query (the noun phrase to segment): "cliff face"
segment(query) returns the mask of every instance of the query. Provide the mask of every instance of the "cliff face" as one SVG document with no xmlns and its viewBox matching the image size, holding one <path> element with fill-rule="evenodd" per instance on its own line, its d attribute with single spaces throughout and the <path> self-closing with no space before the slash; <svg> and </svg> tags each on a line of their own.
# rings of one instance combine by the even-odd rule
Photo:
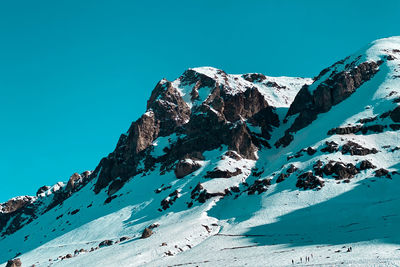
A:
<svg viewBox="0 0 400 267">
<path fill-rule="evenodd" d="M 103 159 L 91 176 L 98 177 L 95 189 L 96 193 L 108 186 L 110 182 L 118 178 L 124 182 L 134 176 L 152 169 L 156 163 L 161 163 L 163 171 L 175 168 L 174 164 L 185 159 L 195 159 L 200 157 L 204 151 L 212 150 L 224 145 L 236 152 L 241 156 L 253 160 L 257 158 L 256 151 L 262 147 L 270 147 L 269 141 L 273 127 L 279 127 L 280 122 L 274 106 L 270 105 L 262 93 L 264 88 L 252 83 L 253 80 L 259 83 L 263 81 L 273 90 L 285 90 L 289 91 L 297 89 L 284 87 L 275 82 L 271 82 L 263 75 L 255 74 L 240 76 L 229 75 L 222 71 L 212 68 L 199 68 L 185 71 L 182 76 L 173 82 L 163 79 L 157 84 L 148 101 L 146 113 L 132 124 L 126 135 L 122 135 L 114 152 L 107 157 Z M 174 133 L 177 137 L 177 142 L 173 144 L 163 156 L 156 156 L 150 152 L 154 149 L 153 142 L 159 137 L 167 137 Z M 261 129 L 261 133 L 253 133 L 247 126 L 247 122 Z M 308 81 L 298 79 L 294 87 L 304 84 Z M 144 166 L 139 166 L 140 162 L 144 162 Z"/>
<path fill-rule="evenodd" d="M 315 264 L 334 265 L 338 262 L 352 263 L 355 258 L 368 265 L 377 264 L 375 256 L 376 250 L 392 264 L 396 264 L 395 254 L 381 254 L 388 251 L 396 251 L 400 240 L 396 226 L 400 223 L 398 194 L 400 161 L 399 133 L 400 127 L 400 37 L 392 37 L 374 42 L 366 48 L 328 67 L 313 79 L 267 76 L 257 73 L 234 75 L 209 67 L 189 69 L 174 81 L 160 80 L 152 91 L 144 114 L 131 124 L 127 132 L 120 137 L 114 151 L 102 159 L 93 172 L 73 173 L 67 182 L 38 188 L 36 196 L 17 197 L 0 204 L 0 264 L 19 256 L 24 265 L 48 266 L 49 262 L 62 266 L 111 266 L 208 264 L 214 266 L 223 262 L 229 265 L 282 265 L 282 260 L 308 254 L 313 249 Z M 361 247 L 359 254 L 348 253 L 353 246 Z M 385 249 L 377 246 L 376 240 L 385 244 Z M 345 246 L 347 253 L 339 253 Z M 229 252 L 234 249 L 236 257 Z"/>
</svg>

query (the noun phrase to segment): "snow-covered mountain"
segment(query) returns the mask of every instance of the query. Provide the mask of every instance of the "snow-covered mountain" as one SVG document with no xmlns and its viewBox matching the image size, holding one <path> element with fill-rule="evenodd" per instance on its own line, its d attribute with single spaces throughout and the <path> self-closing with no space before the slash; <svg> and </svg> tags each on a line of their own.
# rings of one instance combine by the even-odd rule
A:
<svg viewBox="0 0 400 267">
<path fill-rule="evenodd" d="M 231 266 L 344 265 L 400 265 L 400 177 L 398 172 L 400 167 L 400 36 L 375 41 L 365 48 L 325 69 L 314 78 L 271 77 L 256 73 L 232 75 L 211 67 L 189 69 L 174 81 L 160 80 L 147 103 L 147 110 L 120 138 L 114 151 L 101 160 L 95 171 L 73 174 L 67 182 L 39 188 L 37 195 L 14 198 L 0 205 L 0 263 L 9 266 L 54 266 Z"/>
</svg>

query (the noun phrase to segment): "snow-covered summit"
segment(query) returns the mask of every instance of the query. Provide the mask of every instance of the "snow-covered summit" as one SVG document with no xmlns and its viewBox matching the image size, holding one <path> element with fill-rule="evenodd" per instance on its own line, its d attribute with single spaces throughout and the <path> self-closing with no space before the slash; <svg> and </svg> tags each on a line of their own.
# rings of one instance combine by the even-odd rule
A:
<svg viewBox="0 0 400 267">
<path fill-rule="evenodd" d="M 256 73 L 251 73 L 242 75 L 228 74 L 219 69 L 211 67 L 200 67 L 189 69 L 179 78 L 172 82 L 173 86 L 178 89 L 185 101 L 189 106 L 202 104 L 208 98 L 211 93 L 210 85 L 214 82 L 223 87 L 225 94 L 234 95 L 240 92 L 243 92 L 250 88 L 256 88 L 265 98 L 270 105 L 276 107 L 288 107 L 301 87 L 305 84 L 310 84 L 313 80 L 309 78 L 277 77 L 271 77 Z"/>
</svg>

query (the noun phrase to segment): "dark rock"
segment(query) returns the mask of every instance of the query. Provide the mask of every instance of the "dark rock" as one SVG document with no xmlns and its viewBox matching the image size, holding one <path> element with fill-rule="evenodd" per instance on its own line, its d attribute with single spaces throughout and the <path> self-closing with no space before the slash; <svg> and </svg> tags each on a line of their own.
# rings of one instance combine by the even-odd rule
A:
<svg viewBox="0 0 400 267">
<path fill-rule="evenodd" d="M 360 162 L 360 166 L 359 168 L 360 170 L 373 169 L 377 167 L 375 166 L 371 163 L 371 162 L 367 160 L 364 160 Z"/>
<path fill-rule="evenodd" d="M 161 205 L 163 210 L 165 210 L 169 208 L 177 199 L 179 196 L 179 192 L 180 191 L 176 190 L 170 194 L 169 195 L 169 196 L 161 201 Z M 151 227 L 148 228 L 152 229 Z"/>
<path fill-rule="evenodd" d="M 109 195 L 107 196 L 111 196 L 113 195 L 117 192 L 123 187 L 124 183 L 121 179 L 117 179 L 113 181 L 108 188 L 107 194 Z"/>
<path fill-rule="evenodd" d="M 112 195 L 114 196 L 109 196 L 104 202 L 104 204 L 108 204 L 109 203 L 118 196 L 116 195 Z"/>
<path fill-rule="evenodd" d="M 153 233 L 153 231 L 151 229 L 146 227 L 143 232 L 141 238 L 144 239 L 150 237 Z"/>
<path fill-rule="evenodd" d="M 319 160 L 313 165 L 313 169 L 316 176 L 317 175 L 321 177 L 323 177 L 323 170 L 322 165 L 323 167 L 323 162 L 320 160 Z"/>
<path fill-rule="evenodd" d="M 367 123 L 372 122 L 376 120 L 377 120 L 378 117 L 376 116 L 373 117 L 363 118 L 358 121 L 360 123 Z"/>
<path fill-rule="evenodd" d="M 50 189 L 50 186 L 43 186 L 41 187 L 40 187 L 36 193 L 36 195 L 38 198 L 40 194 L 44 193 Z"/>
<path fill-rule="evenodd" d="M 295 132 L 309 125 L 312 121 L 316 119 L 318 114 L 329 111 L 334 106 L 341 102 L 355 92 L 357 88 L 361 86 L 365 82 L 371 79 L 378 71 L 378 66 L 384 62 L 382 60 L 377 62 L 365 62 L 355 66 L 354 62 L 346 66 L 344 71 L 340 72 L 330 71 L 335 67 L 333 66 L 327 70 L 331 72 L 329 76 L 319 75 L 317 78 L 318 85 L 311 95 L 309 89 L 309 85 L 304 85 L 295 98 L 289 109 L 286 117 L 300 113 L 286 133 Z"/>
<path fill-rule="evenodd" d="M 231 191 L 235 193 L 239 193 L 240 192 L 240 188 L 238 186 L 234 186 L 230 188 Z"/>
<path fill-rule="evenodd" d="M 197 196 L 198 198 L 198 196 L 203 189 L 203 185 L 202 187 L 201 183 L 198 183 L 194 189 L 192 190 L 191 195 L 191 199 L 195 199 Z"/>
<path fill-rule="evenodd" d="M 21 209 L 34 201 L 34 198 L 29 196 L 23 196 L 19 197 L 13 198 L 4 203 L 1 203 L 0 208 L 0 212 L 3 213 L 12 213 L 17 211 Z"/>
<path fill-rule="evenodd" d="M 245 74 L 241 76 L 246 80 L 251 82 L 255 82 L 259 83 L 265 80 L 266 80 L 266 76 L 262 74 L 256 73 L 253 73 L 249 74 Z"/>
<path fill-rule="evenodd" d="M 98 246 L 100 248 L 113 245 L 115 243 L 111 240 L 105 240 L 101 242 L 100 242 Z"/>
<path fill-rule="evenodd" d="M 230 151 L 227 151 L 224 155 L 230 158 L 234 159 L 238 161 L 242 159 L 242 158 L 237 152 L 229 150 Z"/>
<path fill-rule="evenodd" d="M 390 124 L 389 127 L 393 130 L 397 131 L 400 130 L 400 124 Z"/>
<path fill-rule="evenodd" d="M 336 174 L 336 179 L 339 180 L 345 179 L 352 178 L 358 173 L 358 171 L 355 166 L 351 163 L 345 164 L 341 162 L 336 162 L 333 166 L 331 170 Z"/>
<path fill-rule="evenodd" d="M 71 214 L 72 215 L 74 215 L 80 211 L 79 209 L 76 209 L 72 211 Z"/>
<path fill-rule="evenodd" d="M 248 195 L 252 195 L 256 193 L 260 194 L 266 191 L 271 184 L 271 180 L 269 179 L 264 179 L 262 180 L 255 180 L 253 184 L 246 190 L 248 193 Z"/>
<path fill-rule="evenodd" d="M 158 223 L 154 223 L 152 224 L 147 228 L 154 229 L 160 226 Z M 177 193 L 177 190 L 176 191 Z"/>
<path fill-rule="evenodd" d="M 72 191 L 76 186 L 82 178 L 80 174 L 76 173 L 74 173 L 70 178 L 67 184 L 66 189 L 68 191 Z"/>
<path fill-rule="evenodd" d="M 10 260 L 9 260 L 6 265 L 6 267 L 21 267 L 22 265 L 21 260 L 18 258 Z"/>
<path fill-rule="evenodd" d="M 314 176 L 312 172 L 305 172 L 299 176 L 296 184 L 296 187 L 301 188 L 305 190 L 310 189 L 315 189 L 315 188 L 319 189 L 323 187 L 324 185 L 324 181 L 321 179 L 315 176 Z"/>
<path fill-rule="evenodd" d="M 378 117 L 382 118 L 386 118 L 390 116 L 391 112 L 392 111 L 388 111 L 383 113 Z"/>
<path fill-rule="evenodd" d="M 375 148 L 371 149 L 365 148 L 358 144 L 352 141 L 348 141 L 345 145 L 343 145 L 341 150 L 342 154 L 346 154 L 348 153 L 351 155 L 362 155 L 360 156 L 371 154 L 375 154 L 378 152 Z"/>
<path fill-rule="evenodd" d="M 277 179 L 276 182 L 279 183 L 285 180 L 289 175 L 287 174 L 286 174 L 283 173 L 279 174 Z"/>
<path fill-rule="evenodd" d="M 73 255 L 72 254 L 68 254 L 64 257 L 68 259 L 73 257 Z"/>
<path fill-rule="evenodd" d="M 389 178 L 392 176 L 389 173 L 389 171 L 385 169 L 381 168 L 375 171 L 375 177 L 381 177 L 385 176 L 385 177 Z"/>
<path fill-rule="evenodd" d="M 306 151 L 308 155 L 313 155 L 318 151 L 314 149 L 315 148 L 309 147 L 308 147 Z"/>
<path fill-rule="evenodd" d="M 227 194 L 224 192 L 222 192 L 210 193 L 205 190 L 201 191 L 197 198 L 197 201 L 200 203 L 204 203 L 209 199 L 213 197 L 223 197 Z"/>
<path fill-rule="evenodd" d="M 181 178 L 182 178 L 195 171 L 199 169 L 201 166 L 200 164 L 195 162 L 192 160 L 182 160 L 178 162 L 174 171 L 175 174 L 178 179 Z"/>
<path fill-rule="evenodd" d="M 397 106 L 390 114 L 391 119 L 395 122 L 400 122 L 400 106 Z"/>
<path fill-rule="evenodd" d="M 288 133 L 287 133 L 274 144 L 276 148 L 280 147 L 282 145 L 284 147 L 288 146 L 293 140 L 294 139 L 293 135 L 292 135 Z"/>
<path fill-rule="evenodd" d="M 376 125 L 364 126 L 361 128 L 361 132 L 364 134 L 365 134 L 369 131 L 375 132 L 378 133 L 382 133 L 386 127 L 387 126 L 377 124 Z"/>
<path fill-rule="evenodd" d="M 238 175 L 242 173 L 242 170 L 238 168 L 236 168 L 236 170 L 232 172 L 227 170 L 214 169 L 213 171 L 208 171 L 207 174 L 203 177 L 208 178 L 230 178 Z"/>
<path fill-rule="evenodd" d="M 297 169 L 292 163 L 287 170 L 286 172 L 289 174 L 294 173 Z"/>
<path fill-rule="evenodd" d="M 338 151 L 338 144 L 333 141 L 329 142 L 328 140 L 325 144 L 326 144 L 326 147 L 322 148 L 321 151 L 322 152 L 324 152 L 333 153 Z"/>
<path fill-rule="evenodd" d="M 123 237 L 122 237 L 118 240 L 121 242 L 131 239 L 129 237 L 125 236 Z"/>
<path fill-rule="evenodd" d="M 358 125 L 356 126 L 352 126 L 342 127 L 334 128 L 328 131 L 327 135 L 339 134 L 337 135 L 353 134 L 358 133 L 362 128 L 362 126 Z"/>
</svg>

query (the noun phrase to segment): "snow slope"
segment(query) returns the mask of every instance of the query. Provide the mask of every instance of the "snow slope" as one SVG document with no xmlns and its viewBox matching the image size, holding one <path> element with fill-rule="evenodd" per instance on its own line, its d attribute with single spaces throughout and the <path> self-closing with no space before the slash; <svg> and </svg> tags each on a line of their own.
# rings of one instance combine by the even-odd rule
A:
<svg viewBox="0 0 400 267">
<path fill-rule="evenodd" d="M 196 161 L 200 168 L 181 179 L 177 179 L 173 171 L 161 172 L 161 166 L 132 178 L 118 191 L 110 202 L 105 189 L 98 194 L 93 193 L 95 179 L 73 194 L 62 203 L 51 209 L 17 231 L 0 239 L 0 262 L 4 265 L 10 258 L 19 257 L 25 266 L 277 266 L 302 265 L 338 266 L 400 266 L 400 196 L 398 192 L 400 185 L 400 132 L 391 127 L 394 123 L 391 116 L 381 116 L 397 107 L 400 95 L 400 37 L 392 37 L 376 41 L 332 68 L 325 75 L 343 71 L 346 64 L 360 64 L 366 61 L 384 61 L 376 75 L 362 85 L 345 100 L 333 106 L 328 112 L 319 114 L 311 124 L 295 133 L 294 139 L 288 146 L 258 149 L 256 160 L 239 156 L 227 156 L 228 147 L 224 146 L 204 153 L 203 158 Z M 209 67 L 191 69 L 198 75 L 205 75 L 232 89 L 228 93 L 233 95 L 255 86 L 279 114 L 281 124 L 272 131 L 271 144 L 279 139 L 295 118 L 290 117 L 283 123 L 285 113 L 302 85 L 313 83 L 311 79 L 282 77 L 248 80 L 249 75 L 230 75 Z M 338 179 L 333 175 L 318 176 L 315 166 L 319 161 L 326 165 L 329 161 L 355 165 L 360 171 L 350 178 Z M 197 100 L 190 97 L 195 85 L 183 82 L 182 77 L 172 82 L 191 109 L 205 101 L 211 92 L 211 88 L 201 87 Z M 383 130 L 341 134 L 327 134 L 329 130 L 339 127 L 381 125 Z M 174 134 L 168 137 L 159 137 L 153 143 L 152 156 L 158 157 L 179 138 Z M 298 187 L 299 175 L 312 171 L 324 184 L 307 190 Z M 342 152 L 349 140 L 371 150 L 375 148 L 377 152 L 358 155 Z M 232 173 L 239 168 L 242 172 L 229 178 L 207 178 L 208 173 L 216 169 Z M 193 200 L 199 182 L 205 191 L 214 195 L 203 202 Z M 320 151 L 327 146 L 327 142 L 335 142 L 339 150 L 332 152 Z M 155 226 L 151 237 L 141 238 L 143 230 L 151 225 Z M 367 160 L 377 168 L 360 170 L 360 163 Z M 388 170 L 388 175 L 377 176 L 376 171 L 381 168 Z M 98 247 L 103 240 L 112 240 L 114 245 Z M 171 204 L 167 209 L 160 209 L 164 200 Z M 277 181 L 281 174 L 288 174 L 281 183 Z M 292 166 L 296 168 L 292 173 L 286 171 Z M 308 146 L 316 152 L 306 153 Z M 310 92 L 318 85 L 310 84 Z M 367 118 L 375 118 L 371 121 L 359 122 Z M 72 254 L 70 258 L 62 258 L 68 254 Z"/>
</svg>

